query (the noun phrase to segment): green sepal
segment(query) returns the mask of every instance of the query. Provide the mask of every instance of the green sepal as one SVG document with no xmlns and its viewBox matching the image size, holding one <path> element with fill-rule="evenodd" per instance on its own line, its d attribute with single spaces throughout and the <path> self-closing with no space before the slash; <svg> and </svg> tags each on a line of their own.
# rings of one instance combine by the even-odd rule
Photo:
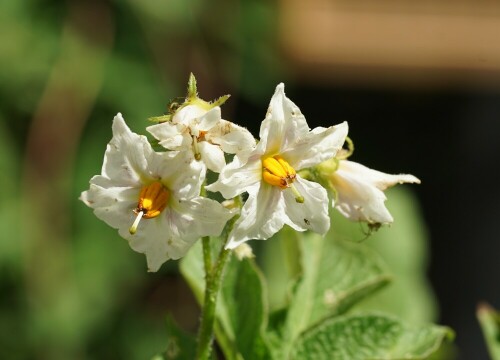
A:
<svg viewBox="0 0 500 360">
<path fill-rule="evenodd" d="M 148 121 L 154 122 L 157 123 L 170 122 L 172 119 L 173 114 L 165 114 L 165 115 L 150 117 L 149 116 Z"/>
<path fill-rule="evenodd" d="M 220 106 L 222 105 L 229 99 L 230 95 L 228 94 L 226 95 L 224 95 L 213 101 L 211 104 L 212 107 Z"/>
<path fill-rule="evenodd" d="M 192 100 L 198 98 L 197 85 L 196 79 L 193 73 L 190 73 L 187 90 L 187 101 Z"/>
</svg>

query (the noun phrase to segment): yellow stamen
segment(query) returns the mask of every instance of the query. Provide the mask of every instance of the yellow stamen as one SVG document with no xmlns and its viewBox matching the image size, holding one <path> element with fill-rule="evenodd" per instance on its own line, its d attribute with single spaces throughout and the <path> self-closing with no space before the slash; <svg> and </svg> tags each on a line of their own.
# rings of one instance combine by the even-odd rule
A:
<svg viewBox="0 0 500 360">
<path fill-rule="evenodd" d="M 296 173 L 294 169 L 288 164 L 288 162 L 278 155 L 273 156 L 265 158 L 262 162 L 263 166 L 263 177 L 266 182 L 272 185 L 277 186 L 283 189 L 288 187 L 292 184 L 296 177 Z"/>
<path fill-rule="evenodd" d="M 264 181 L 274 186 L 278 186 L 282 189 L 288 188 L 292 184 L 296 177 L 296 173 L 294 169 L 279 155 L 274 155 L 276 156 L 264 158 L 262 162 L 263 168 L 263 172 L 262 172 Z"/>
<path fill-rule="evenodd" d="M 263 168 L 262 173 L 264 181 L 271 185 L 276 186 L 282 189 L 286 189 L 289 188 L 293 193 L 297 202 L 302 203 L 304 202 L 304 198 L 293 184 L 296 178 L 296 171 L 288 162 L 279 155 L 274 155 L 276 156 L 264 158 L 262 161 Z"/>
<path fill-rule="evenodd" d="M 137 207 L 134 211 L 137 215 L 135 221 L 128 231 L 134 235 L 142 218 L 149 219 L 156 217 L 164 210 L 167 205 L 169 197 L 169 191 L 159 182 L 157 181 L 145 186 L 141 190 Z"/>
</svg>

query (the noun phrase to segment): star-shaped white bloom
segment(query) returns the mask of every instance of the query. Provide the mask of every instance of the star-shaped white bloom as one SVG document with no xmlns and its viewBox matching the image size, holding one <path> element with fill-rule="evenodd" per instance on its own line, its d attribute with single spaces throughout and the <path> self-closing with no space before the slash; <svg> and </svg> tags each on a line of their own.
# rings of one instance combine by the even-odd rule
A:
<svg viewBox="0 0 500 360">
<path fill-rule="evenodd" d="M 336 197 L 335 206 L 339 212 L 350 220 L 367 222 L 371 224 L 385 224 L 393 222 L 393 218 L 385 206 L 386 197 L 383 191 L 397 184 L 408 183 L 420 183 L 419 179 L 412 175 L 406 174 L 392 175 L 373 170 L 365 166 L 358 163 L 346 160 L 339 160 L 337 170 L 330 174 L 328 179 L 335 192 Z"/>
<path fill-rule="evenodd" d="M 312 230 L 324 235 L 329 229 L 330 221 L 328 214 L 328 198 L 326 190 L 318 184 L 301 178 L 296 171 L 316 165 L 327 159 L 334 157 L 344 142 L 348 129 L 347 123 L 327 128 L 315 128 L 311 132 L 299 108 L 284 95 L 284 84 L 279 84 L 271 100 L 269 109 L 260 129 L 260 141 L 252 153 L 236 156 L 221 172 L 217 181 L 206 188 L 212 191 L 219 191 L 227 199 L 248 191 L 248 197 L 229 237 L 225 248 L 234 248 L 249 239 L 268 239 L 286 224 L 298 231 Z"/>
<path fill-rule="evenodd" d="M 215 172 L 220 172 L 225 164 L 224 152 L 234 154 L 249 150 L 255 147 L 255 139 L 248 130 L 231 122 L 221 119 L 221 110 L 219 106 L 215 106 L 200 99 L 190 100 L 175 112 L 170 121 L 150 126 L 146 129 L 159 141 L 160 145 L 170 150 L 189 151 L 195 160 L 200 160 L 209 169 Z"/>
<path fill-rule="evenodd" d="M 215 201 L 199 196 L 201 185 L 204 180 L 200 173 L 200 165 L 192 161 L 186 153 L 178 152 L 157 153 L 153 151 L 146 137 L 133 133 L 124 122 L 123 117 L 119 113 L 113 120 L 113 137 L 108 145 L 105 155 L 101 175 L 94 176 L 90 181 L 90 189 L 82 193 L 81 200 L 94 210 L 95 215 L 112 227 L 118 229 L 120 235 L 128 241 L 132 249 L 146 255 L 149 271 L 157 271 L 164 262 L 170 259 L 177 259 L 185 255 L 194 242 L 201 237 L 211 235 L 216 236 L 220 234 L 227 220 L 232 217 L 232 213 Z"/>
</svg>

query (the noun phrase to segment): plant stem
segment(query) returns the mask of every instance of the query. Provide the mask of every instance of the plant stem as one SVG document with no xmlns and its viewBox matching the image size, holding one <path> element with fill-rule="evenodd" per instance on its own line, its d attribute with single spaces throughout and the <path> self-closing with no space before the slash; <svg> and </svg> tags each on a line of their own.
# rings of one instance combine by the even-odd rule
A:
<svg viewBox="0 0 500 360">
<path fill-rule="evenodd" d="M 211 346 L 213 338 L 213 331 L 215 319 L 216 306 L 217 298 L 222 278 L 223 270 L 229 258 L 230 250 L 222 248 L 212 273 L 206 273 L 206 285 L 203 310 L 202 315 L 198 338 L 197 359 L 204 360 L 208 359 L 211 351 Z"/>
<path fill-rule="evenodd" d="M 222 246 L 217 259 L 212 269 L 210 242 L 210 238 L 205 236 L 202 240 L 206 278 L 205 291 L 200 326 L 197 339 L 198 343 L 196 359 L 201 360 L 207 360 L 211 353 L 215 320 L 216 316 L 216 304 L 224 269 L 230 257 L 231 250 L 226 250 L 224 247 L 228 239 L 228 237 L 239 215 L 236 215 L 229 220 L 221 236 Z M 235 205 L 241 208 L 242 204 L 241 198 L 239 196 L 234 199 Z"/>
<path fill-rule="evenodd" d="M 207 236 L 202 238 L 203 252 L 204 267 L 205 271 L 206 277 L 208 277 L 212 269 L 212 262 L 210 244 L 210 238 L 211 237 Z M 205 279 L 207 282 L 207 278 Z"/>
</svg>

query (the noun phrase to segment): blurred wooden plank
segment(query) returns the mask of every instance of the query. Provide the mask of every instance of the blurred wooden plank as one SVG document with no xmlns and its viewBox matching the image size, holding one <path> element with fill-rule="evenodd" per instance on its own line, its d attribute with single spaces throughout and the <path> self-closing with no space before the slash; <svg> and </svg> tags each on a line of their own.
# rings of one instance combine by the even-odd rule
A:
<svg viewBox="0 0 500 360">
<path fill-rule="evenodd" d="M 410 83 L 430 83 L 443 80 L 495 85 L 500 79 L 500 4 L 487 1 L 453 3 L 441 1 L 418 3 L 403 1 L 398 2 L 392 1 L 378 2 L 374 5 L 367 1 L 354 2 L 323 0 L 311 0 L 307 2 L 296 0 L 281 0 L 280 36 L 286 55 L 299 76 L 322 79 L 332 77 L 347 80 L 400 81 Z"/>
</svg>

